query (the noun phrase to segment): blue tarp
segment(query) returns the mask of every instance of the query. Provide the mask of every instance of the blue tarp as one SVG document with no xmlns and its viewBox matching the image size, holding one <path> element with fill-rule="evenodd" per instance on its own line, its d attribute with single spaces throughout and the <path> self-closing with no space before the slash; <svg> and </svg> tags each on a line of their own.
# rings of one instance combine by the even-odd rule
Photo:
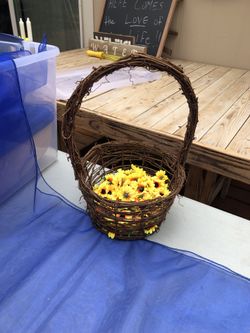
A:
<svg viewBox="0 0 250 333">
<path fill-rule="evenodd" d="M 20 115 L 19 128 L 29 140 L 25 140 L 25 148 L 21 158 L 18 154 L 9 161 L 6 154 L 0 158 L 0 170 L 5 163 L 11 163 L 15 166 L 12 176 L 18 180 L 24 163 L 33 175 L 32 181 L 0 205 L 0 332 L 8 333 L 35 332 L 55 333 L 106 332 L 193 333 L 250 333 L 250 280 L 205 261 L 148 241 L 125 241 L 111 240 L 94 229 L 87 213 L 67 203 L 40 179 L 43 186 L 36 186 L 40 174 L 37 164 L 32 137 L 32 130 L 22 103 L 14 62 L 7 62 L 6 66 L 12 85 L 6 85 L 5 96 L 0 91 L 0 122 L 5 131 L 5 136 L 1 136 L 1 147 L 9 146 L 9 142 L 18 142 L 5 98 L 7 93 L 11 101 L 11 105 Z M 0 172 L 1 186 L 8 188 L 8 179 Z"/>
</svg>

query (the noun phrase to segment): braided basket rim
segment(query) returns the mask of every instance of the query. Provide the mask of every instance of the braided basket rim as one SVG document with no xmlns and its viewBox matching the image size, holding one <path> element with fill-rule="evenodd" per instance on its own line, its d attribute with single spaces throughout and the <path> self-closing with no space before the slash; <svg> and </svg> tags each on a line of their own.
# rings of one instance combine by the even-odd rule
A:
<svg viewBox="0 0 250 333">
<path fill-rule="evenodd" d="M 82 163 L 84 164 L 89 161 L 88 158 L 89 154 L 95 152 L 97 149 L 112 145 L 112 146 L 119 145 L 134 145 L 142 147 L 146 149 L 154 148 L 154 146 L 146 145 L 139 143 L 135 141 L 125 142 L 127 141 L 120 141 L 118 142 L 110 142 L 94 145 L 85 156 L 81 158 Z M 146 200 L 139 202 L 136 203 L 137 206 L 142 206 L 145 204 L 153 204 L 157 202 L 163 202 L 169 199 L 171 199 L 178 195 L 177 191 L 171 191 L 171 193 L 166 197 L 159 197 L 154 199 Z M 89 182 L 84 181 L 81 185 L 85 188 L 85 190 L 90 192 L 96 199 L 100 199 L 100 196 L 93 191 L 93 187 L 92 186 L 88 186 Z M 158 151 L 157 155 L 164 157 L 167 159 L 169 158 L 169 154 L 166 153 L 160 149 L 158 149 Z M 135 202 L 122 201 L 117 202 L 121 205 L 124 204 L 124 206 L 133 206 Z M 181 165 L 175 166 L 179 168 L 180 168 L 180 172 L 183 173 L 183 183 L 185 180 L 185 170 L 183 166 Z M 101 199 L 108 204 L 110 204 L 110 202 L 116 203 L 116 201 L 112 201 L 103 197 Z M 111 170 L 107 170 L 108 174 L 113 169 L 109 169 Z"/>
</svg>

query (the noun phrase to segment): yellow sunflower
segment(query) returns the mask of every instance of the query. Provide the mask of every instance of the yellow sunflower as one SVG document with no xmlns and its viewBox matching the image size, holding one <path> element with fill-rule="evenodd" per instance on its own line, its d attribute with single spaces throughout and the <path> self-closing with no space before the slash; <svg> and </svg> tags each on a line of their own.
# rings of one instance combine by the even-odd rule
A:
<svg viewBox="0 0 250 333">
<path fill-rule="evenodd" d="M 146 176 L 146 171 L 142 168 L 138 167 L 133 164 L 131 164 L 131 170 L 139 176 L 139 177 Z"/>
<path fill-rule="evenodd" d="M 115 237 L 115 233 L 113 232 L 108 232 L 108 237 L 112 239 L 116 238 Z"/>
<path fill-rule="evenodd" d="M 161 188 L 165 186 L 165 182 L 164 180 L 160 180 L 157 176 L 153 176 L 152 179 L 154 183 L 154 186 L 157 190 L 157 188 Z"/>
<path fill-rule="evenodd" d="M 127 169 L 125 170 L 124 171 L 125 176 L 126 175 L 130 175 L 133 171 L 132 169 Z"/>
<path fill-rule="evenodd" d="M 94 192 L 98 194 L 100 196 L 105 197 L 107 193 L 109 184 L 107 183 L 109 182 L 105 181 L 100 184 L 95 186 L 93 190 L 94 190 Z"/>
<path fill-rule="evenodd" d="M 164 188 L 163 186 L 162 188 L 158 188 L 157 190 L 158 194 L 158 196 L 166 197 L 170 195 L 169 194 L 172 192 L 166 187 Z"/>
<path fill-rule="evenodd" d="M 144 229 L 145 234 L 151 234 L 155 232 L 158 227 L 159 226 L 156 225 L 152 226 L 152 227 L 148 229 Z"/>
<path fill-rule="evenodd" d="M 120 200 L 120 192 L 114 185 L 114 188 L 111 195 L 110 194 L 109 200 L 117 201 Z"/>
<path fill-rule="evenodd" d="M 160 170 L 156 172 L 155 176 L 160 180 L 164 181 L 169 180 L 169 177 L 167 176 L 165 171 L 164 170 Z"/>
<path fill-rule="evenodd" d="M 164 170 L 160 170 L 156 172 L 154 176 L 148 175 L 144 169 L 133 164 L 131 164 L 131 168 L 124 170 L 120 168 L 114 173 L 110 173 L 105 176 L 103 181 L 99 184 L 94 185 L 93 189 L 97 194 L 110 200 L 131 201 L 135 201 L 135 202 L 148 200 L 156 198 L 162 196 L 167 196 L 171 193 L 166 182 L 169 179 Z M 126 215 L 130 216 L 129 214 Z"/>
<path fill-rule="evenodd" d="M 109 184 L 113 184 L 114 178 L 115 178 L 114 174 L 107 174 L 106 176 L 105 174 L 105 179 L 108 183 L 109 181 Z"/>
<path fill-rule="evenodd" d="M 128 186 L 124 186 L 120 189 L 119 194 L 119 199 L 122 201 L 134 201 L 134 193 L 133 189 L 130 186 L 126 185 Z"/>
</svg>

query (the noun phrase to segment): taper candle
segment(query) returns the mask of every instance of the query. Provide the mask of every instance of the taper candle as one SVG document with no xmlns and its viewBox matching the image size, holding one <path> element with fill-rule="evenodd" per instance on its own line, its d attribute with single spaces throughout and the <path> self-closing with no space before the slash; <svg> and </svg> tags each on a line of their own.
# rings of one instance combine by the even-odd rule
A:
<svg viewBox="0 0 250 333">
<path fill-rule="evenodd" d="M 26 23 L 27 33 L 29 41 L 33 41 L 32 27 L 31 22 L 29 18 L 27 18 Z"/>
<path fill-rule="evenodd" d="M 24 23 L 21 17 L 19 20 L 19 26 L 21 38 L 24 39 L 26 38 L 25 30 L 24 25 Z"/>
</svg>

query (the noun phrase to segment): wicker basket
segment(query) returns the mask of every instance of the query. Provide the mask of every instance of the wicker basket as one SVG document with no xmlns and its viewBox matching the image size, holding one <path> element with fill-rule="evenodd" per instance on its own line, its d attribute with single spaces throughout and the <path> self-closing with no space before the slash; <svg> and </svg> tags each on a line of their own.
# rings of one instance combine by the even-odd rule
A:
<svg viewBox="0 0 250 333">
<path fill-rule="evenodd" d="M 158 231 L 161 224 L 164 220 L 167 212 L 181 189 L 185 180 L 184 164 L 193 139 L 198 117 L 198 103 L 190 82 L 181 69 L 168 61 L 150 56 L 141 54 L 129 56 L 111 64 L 94 69 L 91 74 L 81 81 L 68 101 L 63 119 L 62 133 L 75 173 L 75 177 L 79 182 L 79 186 L 87 203 L 87 207 L 95 227 L 102 232 L 118 239 L 132 240 L 145 238 L 149 230 Z M 75 117 L 81 105 L 83 97 L 89 94 L 94 83 L 115 71 L 125 67 L 137 67 L 137 66 L 149 69 L 164 71 L 171 75 L 178 81 L 189 106 L 189 113 L 187 127 L 183 145 L 180 151 L 168 153 L 149 145 L 136 142 L 110 142 L 95 146 L 81 159 L 74 140 L 74 127 Z M 168 196 L 145 201 L 133 202 L 111 201 L 97 195 L 93 190 L 93 186 L 99 182 L 108 173 L 115 171 L 119 168 L 129 168 L 132 163 L 143 167 L 149 174 L 154 174 L 156 170 L 164 169 L 170 178 L 169 188 L 172 193 Z"/>
</svg>

